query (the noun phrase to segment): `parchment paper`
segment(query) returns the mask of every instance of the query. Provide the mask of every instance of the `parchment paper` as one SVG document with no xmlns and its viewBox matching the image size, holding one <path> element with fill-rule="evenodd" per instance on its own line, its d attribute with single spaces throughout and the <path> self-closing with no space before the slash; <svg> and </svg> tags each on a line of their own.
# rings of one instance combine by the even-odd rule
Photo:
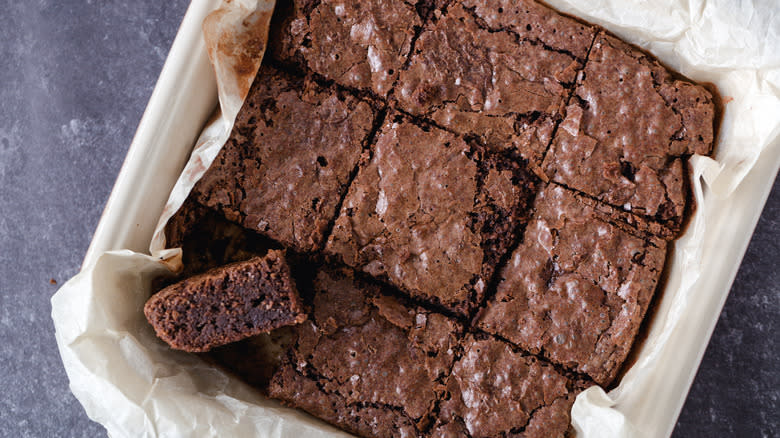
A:
<svg viewBox="0 0 780 438">
<path fill-rule="evenodd" d="M 63 286 L 52 299 L 57 342 L 74 393 L 91 417 L 105 426 L 112 437 L 199 436 L 344 436 L 340 432 L 306 415 L 264 399 L 242 383 L 189 354 L 172 351 L 157 339 L 140 311 L 150 292 L 150 279 L 180 265 L 180 250 L 165 250 L 163 228 L 228 138 L 236 115 L 257 71 L 267 32 L 273 0 L 227 1 L 204 22 L 205 37 L 218 80 L 220 108 L 199 138 L 191 158 L 171 194 L 149 248 L 151 256 L 125 251 L 106 253 Z M 665 349 L 674 348 L 666 342 L 693 303 L 696 282 L 701 274 L 701 238 L 707 233 L 706 207 L 714 199 L 728 196 L 753 167 L 762 152 L 780 145 L 780 34 L 780 12 L 774 0 L 548 0 L 553 7 L 601 25 L 626 40 L 648 49 L 668 66 L 697 81 L 716 83 L 726 105 L 714 159 L 696 156 L 692 158 L 694 193 L 699 206 L 685 235 L 676 243 L 664 296 L 651 323 L 649 333 L 636 360 L 616 388 L 608 393 L 595 386 L 579 395 L 572 410 L 573 423 L 580 437 L 631 437 L 647 435 L 629 422 L 621 407 L 639 402 Z"/>
</svg>

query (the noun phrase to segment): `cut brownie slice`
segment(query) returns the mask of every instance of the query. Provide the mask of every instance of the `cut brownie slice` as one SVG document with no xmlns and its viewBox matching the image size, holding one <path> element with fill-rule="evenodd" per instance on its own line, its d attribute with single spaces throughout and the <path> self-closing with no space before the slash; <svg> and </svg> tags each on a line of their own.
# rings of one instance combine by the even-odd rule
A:
<svg viewBox="0 0 780 438">
<path fill-rule="evenodd" d="M 160 338 L 176 349 L 192 352 L 204 352 L 212 348 L 285 326 L 300 323 L 305 319 L 301 302 L 282 252 L 272 250 L 263 258 L 257 258 L 221 267 L 187 279 L 168 287 L 151 297 L 144 307 L 144 313 Z"/>
<path fill-rule="evenodd" d="M 345 2 L 340 0 L 325 0 L 315 1 L 289 0 L 278 3 L 273 26 L 279 30 L 278 35 L 272 35 L 270 46 L 271 56 L 278 60 L 311 70 L 327 79 L 348 87 L 369 91 L 381 97 L 386 96 L 391 89 L 400 69 L 406 61 L 415 32 L 423 22 L 416 8 L 425 9 L 424 2 L 397 0 L 374 0 Z"/>
<path fill-rule="evenodd" d="M 525 217 L 535 182 L 521 162 L 485 152 L 478 146 L 472 146 L 456 135 L 434 127 L 417 125 L 403 116 L 390 114 L 378 135 L 372 158 L 363 162 L 356 178 L 351 186 L 326 247 L 326 252 L 339 258 L 345 263 L 391 283 L 414 297 L 429 301 L 465 315 L 480 302 L 496 266 L 515 237 L 516 229 Z"/>
<path fill-rule="evenodd" d="M 374 121 L 374 111 L 367 103 L 333 89 L 321 88 L 309 80 L 296 78 L 263 65 L 238 117 L 231 137 L 193 190 L 199 203 L 222 212 L 227 219 L 259 232 L 299 251 L 314 251 L 321 247 L 327 227 L 337 212 L 337 207 L 361 154 Z"/>
<path fill-rule="evenodd" d="M 466 0 L 450 6 L 443 15 L 427 24 L 417 41 L 409 66 L 401 74 L 395 95 L 398 107 L 407 112 L 433 120 L 439 125 L 460 134 L 467 134 L 478 138 L 491 149 L 516 149 L 537 168 L 552 138 L 552 133 L 571 92 L 577 71 L 581 68 L 594 35 L 593 28 L 570 19 L 532 1 L 524 1 L 503 5 L 499 2 L 481 5 Z M 563 41 L 570 41 L 575 54 L 546 45 L 545 40 L 563 47 Z M 498 11 L 508 16 L 507 20 L 495 16 Z"/>
<path fill-rule="evenodd" d="M 381 295 L 378 287 L 354 279 L 349 271 L 321 269 L 316 275 L 314 282 L 313 317 L 310 322 L 296 328 L 297 339 L 271 381 L 269 395 L 295 407 L 300 408 L 324 420 L 361 436 L 420 436 L 430 423 L 432 410 L 444 388 L 444 382 L 451 368 L 461 328 L 455 321 L 420 308 L 408 307 L 396 299 Z"/>
<path fill-rule="evenodd" d="M 597 38 L 584 70 L 578 81 L 575 96 L 567 108 L 565 121 L 560 125 L 544 164 L 544 169 L 551 179 L 603 201 L 661 223 L 670 230 L 669 236 L 678 235 L 683 221 L 688 195 L 684 158 L 692 153 L 709 154 L 713 150 L 715 107 L 712 94 L 703 87 L 675 77 L 650 56 L 602 32 Z"/>
<path fill-rule="evenodd" d="M 455 363 L 447 383 L 447 394 L 441 403 L 438 421 L 430 435 L 437 438 L 467 436 L 473 438 L 508 436 L 548 438 L 564 437 L 570 429 L 570 409 L 578 392 L 582 389 L 583 385 L 560 373 L 551 366 L 523 353 L 517 352 L 507 343 L 486 337 L 479 338 L 469 335 L 464 342 L 462 355 Z"/>
<path fill-rule="evenodd" d="M 498 335 L 535 354 L 542 354 L 554 362 L 592 377 L 597 383 L 606 386 L 613 380 L 630 349 L 662 273 L 666 252 L 665 241 L 658 239 L 650 241 L 636 237 L 616 226 L 599 219 L 599 214 L 568 191 L 556 185 L 549 185 L 539 193 L 535 202 L 535 215 L 525 230 L 524 240 L 502 271 L 496 294 L 480 312 L 475 322 L 483 330 Z"/>
</svg>

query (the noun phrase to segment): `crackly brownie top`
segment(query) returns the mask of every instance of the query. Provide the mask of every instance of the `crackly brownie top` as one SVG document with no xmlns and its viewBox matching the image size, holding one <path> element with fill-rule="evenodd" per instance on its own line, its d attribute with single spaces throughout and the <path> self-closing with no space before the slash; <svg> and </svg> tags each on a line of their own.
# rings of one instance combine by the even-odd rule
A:
<svg viewBox="0 0 780 438">
<path fill-rule="evenodd" d="M 598 383 L 608 386 L 628 353 L 661 274 L 665 258 L 665 241 L 658 239 L 650 242 L 632 235 L 596 217 L 595 212 L 564 189 L 551 184 L 539 194 L 535 202 L 535 216 L 526 229 L 523 241 L 502 272 L 496 295 L 477 318 L 478 326 L 489 332 L 498 334 L 530 352 L 543 354 L 553 361 L 589 375 Z"/>
<path fill-rule="evenodd" d="M 551 11 L 545 15 L 541 6 L 528 7 L 534 12 L 527 14 L 522 4 L 507 8 L 500 15 L 522 13 L 522 29 L 504 28 L 504 21 L 494 16 L 501 5 L 472 6 L 469 2 L 452 4 L 444 14 L 426 25 L 417 42 L 408 67 L 402 71 L 395 94 L 399 108 L 419 116 L 424 116 L 449 129 L 476 137 L 492 149 L 516 149 L 535 165 L 540 165 L 542 156 L 551 140 L 553 128 L 568 98 L 576 73 L 582 62 L 567 52 L 556 50 L 529 36 L 539 36 L 534 30 L 556 15 Z M 577 23 L 576 26 L 562 26 L 560 36 L 589 45 L 593 37 L 592 28 Z M 562 23 L 569 25 L 571 20 L 559 18 Z M 495 31 L 490 25 L 499 26 Z"/>
<path fill-rule="evenodd" d="M 495 266 L 514 236 L 515 228 L 526 207 L 534 183 L 519 161 L 490 157 L 449 132 L 429 126 L 419 126 L 403 116 L 389 115 L 379 134 L 371 158 L 362 164 L 346 198 L 326 248 L 328 253 L 337 255 L 347 264 L 384 279 L 413 295 L 445 306 L 465 314 L 482 296 Z"/>
<path fill-rule="evenodd" d="M 505 30 L 517 35 L 521 40 L 527 40 L 543 45 L 550 50 L 571 54 L 575 58 L 585 61 L 596 31 L 594 26 L 563 15 L 556 11 L 538 2 L 531 0 L 462 0 L 462 4 L 466 9 L 471 10 L 478 19 L 482 21 L 484 27 L 494 30 Z"/>
<path fill-rule="evenodd" d="M 407 307 L 396 299 L 380 294 L 378 288 L 355 280 L 347 271 L 331 271 L 323 269 L 317 273 L 314 283 L 313 320 L 299 327 L 297 343 L 291 351 L 290 363 L 299 373 L 317 381 L 323 391 L 340 395 L 347 405 L 358 404 L 387 407 L 400 411 L 414 422 L 425 422 L 433 407 L 454 359 L 454 349 L 461 329 L 457 323 L 442 315 L 419 308 Z M 288 390 L 277 388 L 271 394 L 283 392 Z"/>
<path fill-rule="evenodd" d="M 349 180 L 350 173 L 356 165 L 372 126 L 374 113 L 368 103 L 335 90 L 322 88 L 307 79 L 300 79 L 263 66 L 239 115 L 230 138 L 193 190 L 200 204 L 219 210 L 229 219 L 300 251 L 317 250 L 323 242 L 328 224 L 336 213 L 336 208 Z"/>
<path fill-rule="evenodd" d="M 578 82 L 575 95 L 566 111 L 566 118 L 557 131 L 556 137 L 545 161 L 545 170 L 552 179 L 611 204 L 666 224 L 676 234 L 680 229 L 687 200 L 686 177 L 680 157 L 695 153 L 709 154 L 713 147 L 715 106 L 710 92 L 700 86 L 675 78 L 656 61 L 638 50 L 602 32 L 597 38 Z"/>
<path fill-rule="evenodd" d="M 387 96 L 408 54 L 415 30 L 423 23 L 416 7 L 425 6 L 414 1 L 392 0 L 344 1 L 338 0 L 303 1 L 292 0 L 282 4 L 277 15 L 281 31 L 277 39 L 271 40 L 271 53 L 275 58 L 307 68 L 344 86 L 370 91 L 379 96 Z"/>
<path fill-rule="evenodd" d="M 515 351 L 506 343 L 489 338 L 477 338 L 469 334 L 464 341 L 462 356 L 455 362 L 447 384 L 447 396 L 441 403 L 438 423 L 432 430 L 432 437 L 447 437 L 468 436 L 474 438 L 523 435 L 519 436 L 546 438 L 563 436 L 569 428 L 569 411 L 577 391 L 576 384 L 550 366 L 530 356 Z"/>
</svg>

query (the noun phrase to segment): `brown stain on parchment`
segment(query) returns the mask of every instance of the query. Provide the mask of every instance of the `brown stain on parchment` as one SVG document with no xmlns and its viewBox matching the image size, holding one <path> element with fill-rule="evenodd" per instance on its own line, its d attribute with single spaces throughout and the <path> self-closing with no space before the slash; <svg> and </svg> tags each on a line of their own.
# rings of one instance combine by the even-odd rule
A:
<svg viewBox="0 0 780 438">
<path fill-rule="evenodd" d="M 228 1 L 223 7 L 214 11 L 205 18 L 202 26 L 208 54 L 213 66 L 219 61 L 228 64 L 235 75 L 239 93 L 242 100 L 246 97 L 259 68 L 268 40 L 268 35 L 273 8 L 262 10 L 256 10 L 248 14 L 238 25 L 230 22 L 230 12 L 227 7 L 232 3 Z"/>
</svg>

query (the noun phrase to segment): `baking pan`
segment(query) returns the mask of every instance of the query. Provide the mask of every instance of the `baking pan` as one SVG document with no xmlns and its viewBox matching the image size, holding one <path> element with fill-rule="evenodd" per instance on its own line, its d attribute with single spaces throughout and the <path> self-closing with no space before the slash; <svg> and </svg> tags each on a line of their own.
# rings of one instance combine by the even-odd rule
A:
<svg viewBox="0 0 780 438">
<path fill-rule="evenodd" d="M 216 80 L 206 52 L 201 26 L 204 17 L 220 4 L 220 0 L 195 0 L 189 7 L 168 56 L 83 262 L 83 268 L 94 266 L 100 256 L 107 251 L 126 249 L 147 254 L 154 230 L 171 191 L 185 164 L 195 142 L 218 102 Z M 697 212 L 707 219 L 706 233 L 700 237 L 703 244 L 698 260 L 693 260 L 701 269 L 701 274 L 690 287 L 691 292 L 681 309 L 684 313 L 663 341 L 667 347 L 660 351 L 646 390 L 639 394 L 624 396 L 615 408 L 624 414 L 626 420 L 645 436 L 670 436 L 709 340 L 780 166 L 780 149 L 776 132 L 734 190 L 726 190 L 716 197 L 705 184 L 702 193 L 708 199 Z M 662 298 L 656 305 L 660 308 L 678 304 Z M 653 321 L 651 330 L 665 321 Z"/>
</svg>

